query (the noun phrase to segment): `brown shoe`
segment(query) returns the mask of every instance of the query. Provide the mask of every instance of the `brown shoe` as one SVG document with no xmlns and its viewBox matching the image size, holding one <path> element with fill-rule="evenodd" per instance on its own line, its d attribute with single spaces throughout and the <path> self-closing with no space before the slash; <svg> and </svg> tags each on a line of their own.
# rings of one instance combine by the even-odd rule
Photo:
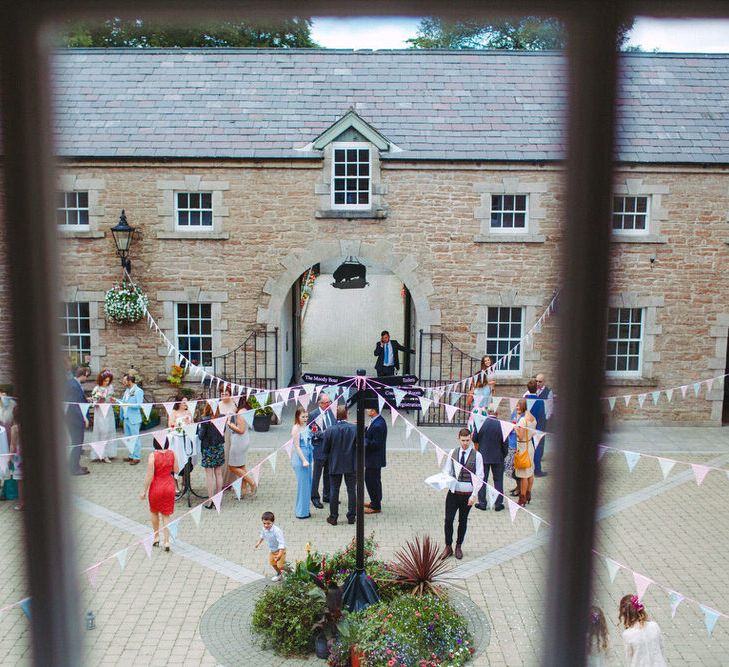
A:
<svg viewBox="0 0 729 667">
<path fill-rule="evenodd" d="M 138 459 L 134 459 L 130 461 L 130 465 L 136 465 L 140 463 L 140 460 Z"/>
<path fill-rule="evenodd" d="M 453 556 L 453 550 L 451 546 L 447 544 L 442 553 L 442 554 L 441 558 L 444 559 L 448 558 L 452 556 Z"/>
<path fill-rule="evenodd" d="M 328 516 L 326 520 L 330 525 L 335 526 L 337 525 L 337 518 L 335 518 L 331 516 Z"/>
<path fill-rule="evenodd" d="M 364 502 L 364 507 L 368 508 L 371 507 L 371 502 Z"/>
<path fill-rule="evenodd" d="M 368 506 L 367 505 L 364 509 L 364 513 L 367 514 L 374 514 L 381 513 L 381 509 L 374 509 Z"/>
<path fill-rule="evenodd" d="M 455 548 L 455 558 L 459 560 L 463 558 L 463 553 L 460 545 L 458 543 Z"/>
<path fill-rule="evenodd" d="M 127 457 L 122 460 L 125 462 L 131 462 L 133 459 L 129 457 Z"/>
</svg>

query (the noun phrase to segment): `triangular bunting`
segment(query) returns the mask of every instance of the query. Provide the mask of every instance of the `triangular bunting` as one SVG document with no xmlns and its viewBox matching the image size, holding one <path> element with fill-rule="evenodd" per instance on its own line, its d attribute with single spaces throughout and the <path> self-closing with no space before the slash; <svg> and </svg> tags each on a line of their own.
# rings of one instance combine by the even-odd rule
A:
<svg viewBox="0 0 729 667">
<path fill-rule="evenodd" d="M 710 467 L 704 465 L 698 464 L 691 464 L 692 469 L 698 486 L 700 486 L 703 481 L 705 477 L 711 469 Z"/>
<path fill-rule="evenodd" d="M 288 454 L 289 459 L 291 459 L 293 450 L 293 440 L 289 439 L 284 445 L 283 447 L 284 451 Z"/>
<path fill-rule="evenodd" d="M 95 564 L 97 565 L 92 566 L 88 569 L 86 571 L 87 578 L 91 587 L 96 590 L 96 585 L 100 567 L 100 563 Z"/>
<path fill-rule="evenodd" d="M 658 460 L 664 479 L 666 479 L 669 473 L 674 466 L 676 461 L 659 457 Z"/>
<path fill-rule="evenodd" d="M 516 405 L 519 399 L 515 398 L 511 397 L 513 398 L 509 398 L 509 403 L 511 412 L 513 413 L 516 409 Z"/>
<path fill-rule="evenodd" d="M 491 399 L 492 403 L 492 407 L 494 411 L 498 410 L 498 408 L 501 402 L 503 397 L 494 397 L 493 395 Z"/>
<path fill-rule="evenodd" d="M 232 484 L 231 486 L 236 495 L 237 499 L 240 500 L 241 496 L 242 481 L 243 481 L 241 477 L 238 477 Z"/>
<path fill-rule="evenodd" d="M 414 426 L 411 422 L 407 421 L 406 422 L 405 426 L 406 430 L 405 439 L 407 440 L 410 436 L 414 427 Z"/>
<path fill-rule="evenodd" d="M 146 553 L 148 558 L 151 558 L 152 547 L 154 540 L 154 533 L 150 533 L 144 537 L 142 541 L 142 545 Z"/>
<path fill-rule="evenodd" d="M 499 493 L 497 489 L 492 486 L 487 484 L 487 497 L 489 506 L 493 508 L 495 505 L 499 497 Z"/>
<path fill-rule="evenodd" d="M 243 412 L 242 414 L 249 428 L 253 428 L 253 422 L 255 414 L 255 409 L 251 409 Z"/>
<path fill-rule="evenodd" d="M 633 577 L 636 589 L 638 599 L 642 600 L 645 593 L 648 588 L 653 581 L 647 577 L 634 571 L 633 573 Z"/>
<path fill-rule="evenodd" d="M 607 557 L 604 557 L 605 562 L 607 567 L 611 583 L 614 583 L 617 572 L 623 567 L 619 563 Z"/>
<path fill-rule="evenodd" d="M 96 442 L 90 443 L 90 445 L 96 454 L 99 459 L 103 459 L 105 454 L 105 450 L 107 442 L 105 441 Z"/>
<path fill-rule="evenodd" d="M 199 527 L 202 513 L 202 504 L 199 504 L 190 511 L 190 516 L 194 521 L 197 527 Z"/>
<path fill-rule="evenodd" d="M 642 393 L 638 395 L 638 399 L 639 407 L 642 408 L 646 399 L 647 395 L 648 394 Z"/>
<path fill-rule="evenodd" d="M 212 496 L 211 500 L 213 503 L 219 515 L 222 503 L 223 491 L 221 490 L 213 496 Z"/>
<path fill-rule="evenodd" d="M 430 407 L 431 406 L 433 401 L 429 399 L 422 396 L 421 397 L 420 395 L 419 400 L 421 406 L 421 410 L 423 413 L 427 412 Z"/>
<path fill-rule="evenodd" d="M 284 406 L 283 402 L 275 402 L 277 403 L 272 403 L 270 407 L 271 407 L 274 413 L 279 421 L 281 420 L 283 408 Z"/>
<path fill-rule="evenodd" d="M 271 466 L 273 472 L 275 473 L 276 469 L 277 455 L 277 451 L 275 451 L 266 458 Z"/>
<path fill-rule="evenodd" d="M 484 481 L 480 478 L 474 473 L 470 473 L 471 475 L 471 480 L 473 487 L 476 492 L 478 492 L 484 484 Z"/>
<path fill-rule="evenodd" d="M 216 418 L 212 420 L 211 419 L 212 423 L 220 433 L 221 435 L 224 434 L 227 419 L 227 415 L 223 415 Z"/>
<path fill-rule="evenodd" d="M 301 393 L 297 398 L 298 401 L 301 407 L 307 410 L 310 402 L 311 395 L 306 393 Z"/>
<path fill-rule="evenodd" d="M 679 593 L 675 591 L 669 590 L 668 593 L 669 600 L 671 607 L 671 615 L 673 619 L 678 607 L 683 600 L 684 600 L 684 596 Z"/>
<path fill-rule="evenodd" d="M 31 619 L 31 598 L 27 597 L 20 601 L 19 604 L 23 612 L 28 619 Z"/>
<path fill-rule="evenodd" d="M 10 457 L 5 455 L 0 455 L 0 476 L 4 476 L 8 469 Z"/>
<path fill-rule="evenodd" d="M 440 448 L 441 447 L 435 446 L 435 452 L 438 466 L 440 467 L 442 466 L 442 462 L 445 455 L 445 451 Z"/>
<path fill-rule="evenodd" d="M 90 405 L 89 403 L 79 403 L 77 404 L 84 418 L 87 418 Z"/>
<path fill-rule="evenodd" d="M 461 393 L 455 392 L 451 392 L 450 397 L 450 403 L 451 405 L 455 405 L 460 399 L 462 395 Z"/>
<path fill-rule="evenodd" d="M 640 453 L 628 451 L 623 451 L 624 455 L 630 472 L 632 473 L 637 463 L 640 458 Z"/>
<path fill-rule="evenodd" d="M 444 406 L 448 421 L 451 422 L 453 421 L 453 418 L 458 408 L 454 405 L 444 404 Z"/>
<path fill-rule="evenodd" d="M 710 379 L 705 381 L 707 389 L 707 393 L 711 391 L 713 386 L 714 380 L 713 378 Z"/>
<path fill-rule="evenodd" d="M 699 382 L 697 382 L 693 384 L 693 386 L 694 392 L 696 397 L 698 397 L 700 392 L 701 387 L 701 383 Z"/>
<path fill-rule="evenodd" d="M 191 423 L 193 424 L 186 424 L 182 427 L 185 434 L 190 440 L 194 440 L 196 436 L 197 430 L 197 424 Z"/>
<path fill-rule="evenodd" d="M 420 440 L 421 454 L 425 454 L 424 453 L 427 447 L 427 445 L 429 441 L 427 437 L 423 434 L 421 432 L 420 436 Z"/>
<path fill-rule="evenodd" d="M 688 389 L 688 385 L 684 385 L 680 387 L 681 395 L 682 393 L 682 398 L 686 398 L 687 391 Z"/>
<path fill-rule="evenodd" d="M 179 519 L 178 519 L 168 523 L 168 528 L 171 540 L 176 541 L 177 540 L 179 525 Z"/>
<path fill-rule="evenodd" d="M 459 462 L 454 460 L 453 462 L 454 476 L 458 479 L 460 476 L 462 470 L 462 466 Z"/>
<path fill-rule="evenodd" d="M 479 411 L 473 414 L 474 432 L 478 432 L 481 428 L 486 420 L 486 416 L 485 416 Z"/>
<path fill-rule="evenodd" d="M 109 403 L 97 403 L 94 407 L 100 411 L 102 416 L 105 417 L 108 415 L 109 409 L 113 406 Z"/>
<path fill-rule="evenodd" d="M 378 403 L 378 413 L 382 413 L 383 410 L 385 405 L 385 399 L 382 395 L 378 393 L 377 395 Z"/>
<path fill-rule="evenodd" d="M 669 389 L 665 391 L 666 396 L 669 403 L 671 402 L 673 394 L 674 389 Z"/>
<path fill-rule="evenodd" d="M 160 430 L 154 432 L 153 437 L 156 442 L 162 447 L 164 447 L 165 440 L 166 440 L 170 429 L 164 429 Z"/>
<path fill-rule="evenodd" d="M 391 424 L 393 427 L 397 419 L 400 415 L 399 414 L 395 408 L 391 406 L 390 410 L 391 414 Z"/>
<path fill-rule="evenodd" d="M 651 393 L 651 394 L 654 405 L 657 405 L 659 401 L 661 391 L 655 391 Z"/>
<path fill-rule="evenodd" d="M 531 398 L 527 398 L 526 400 L 527 406 L 527 410 L 531 413 L 534 405 L 537 399 Z"/>
<path fill-rule="evenodd" d="M 613 396 L 608 398 L 608 402 L 611 413 L 614 410 L 617 398 Z"/>
<path fill-rule="evenodd" d="M 532 440 L 535 448 L 537 447 L 546 434 L 545 433 L 545 432 L 540 431 L 536 431 L 532 437 Z"/>
<path fill-rule="evenodd" d="M 599 462 L 607 451 L 608 448 L 604 446 L 600 445 L 599 444 L 598 449 L 597 459 Z"/>
<path fill-rule="evenodd" d="M 140 405 L 141 410 L 145 416 L 146 419 L 149 419 L 153 405 L 152 403 L 144 403 Z"/>
<path fill-rule="evenodd" d="M 531 517 L 534 529 L 535 534 L 537 534 L 540 526 L 542 522 L 540 518 L 537 516 L 531 513 Z"/>
<path fill-rule="evenodd" d="M 173 407 L 175 404 L 175 402 L 164 402 L 163 405 L 165 408 L 167 412 L 170 417 L 172 416 Z"/>
<path fill-rule="evenodd" d="M 624 398 L 624 403 L 626 407 L 628 407 L 632 398 L 632 395 L 626 395 L 622 398 Z"/>
<path fill-rule="evenodd" d="M 701 604 L 699 605 L 702 610 L 704 614 L 704 622 L 709 636 L 711 636 L 713 632 L 715 626 L 718 619 L 721 614 L 717 611 L 706 606 Z"/>
<path fill-rule="evenodd" d="M 520 505 L 509 498 L 507 498 L 508 507 L 512 523 L 514 522 L 516 515 L 520 509 Z"/>
<path fill-rule="evenodd" d="M 188 409 L 190 413 L 193 417 L 193 420 L 196 412 L 198 402 L 197 400 L 193 400 L 188 402 Z"/>
<path fill-rule="evenodd" d="M 115 556 L 119 564 L 121 570 L 124 570 L 126 563 L 128 555 L 128 547 L 121 550 L 115 554 Z"/>
<path fill-rule="evenodd" d="M 512 430 L 513 431 L 515 427 L 513 423 L 504 420 L 500 420 L 500 424 L 502 432 L 502 438 L 505 442 L 509 436 Z"/>
<path fill-rule="evenodd" d="M 255 485 L 258 485 L 260 477 L 261 469 L 261 465 L 259 464 L 251 469 L 248 476 L 251 478 Z"/>
</svg>

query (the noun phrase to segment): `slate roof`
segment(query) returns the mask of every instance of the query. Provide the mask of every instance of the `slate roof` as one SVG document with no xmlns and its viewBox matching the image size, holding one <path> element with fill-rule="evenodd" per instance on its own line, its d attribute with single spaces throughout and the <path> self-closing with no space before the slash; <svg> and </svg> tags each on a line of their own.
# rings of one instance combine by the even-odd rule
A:
<svg viewBox="0 0 729 667">
<path fill-rule="evenodd" d="M 302 158 L 321 154 L 299 151 L 351 108 L 403 151 L 382 158 L 396 160 L 550 161 L 564 159 L 565 114 L 567 109 L 565 57 L 557 52 L 366 50 L 144 49 L 72 49 L 57 52 L 55 56 L 58 153 L 65 157 L 206 158 Z M 631 54 L 623 55 L 619 118 L 619 160 L 629 162 L 729 163 L 729 55 Z"/>
</svg>

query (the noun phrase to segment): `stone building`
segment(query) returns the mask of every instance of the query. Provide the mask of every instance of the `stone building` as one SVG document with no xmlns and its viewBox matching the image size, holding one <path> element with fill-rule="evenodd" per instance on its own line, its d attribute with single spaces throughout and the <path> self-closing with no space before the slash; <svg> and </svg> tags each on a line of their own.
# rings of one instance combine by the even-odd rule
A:
<svg viewBox="0 0 729 667">
<path fill-rule="evenodd" d="M 104 319 L 103 293 L 122 276 L 110 232 L 122 209 L 139 234 L 131 249 L 132 275 L 149 297 L 151 313 L 182 352 L 240 382 L 290 383 L 301 370 L 301 289 L 309 268 L 335 266 L 351 256 L 402 289 L 402 300 L 381 317 L 376 306 L 382 296 L 368 289 L 343 292 L 333 320 L 356 322 L 373 347 L 382 328 L 390 328 L 416 349 L 409 369 L 435 382 L 467 375 L 469 360 L 487 351 L 497 357 L 513 347 L 539 317 L 557 289 L 565 165 L 566 72 L 564 56 L 553 52 L 246 50 L 75 50 L 60 52 L 55 61 L 59 171 L 59 225 L 66 271 L 62 290 L 64 345 L 87 359 L 94 370 L 107 366 L 118 373 L 134 364 L 159 398 L 173 391 L 163 382 L 173 357 L 144 321 L 120 326 Z M 605 395 L 646 394 L 726 373 L 729 312 L 727 261 L 729 190 L 729 56 L 625 53 L 622 60 L 613 214 L 611 303 Z M 694 397 L 615 405 L 616 417 L 718 424 L 727 403 L 721 381 Z M 520 347 L 498 375 L 501 395 L 521 395 L 525 379 L 541 370 L 555 377 L 555 317 L 525 346 Z M 344 362 L 372 369 L 371 349 Z M 322 348 L 347 348 L 333 327 Z M 4 348 L 0 372 L 9 373 L 9 350 Z"/>
</svg>

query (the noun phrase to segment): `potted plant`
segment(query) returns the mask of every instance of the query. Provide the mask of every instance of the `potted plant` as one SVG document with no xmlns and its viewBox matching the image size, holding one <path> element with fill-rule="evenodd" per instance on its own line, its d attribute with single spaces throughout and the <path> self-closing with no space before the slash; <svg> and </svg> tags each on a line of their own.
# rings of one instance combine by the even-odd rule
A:
<svg viewBox="0 0 729 667">
<path fill-rule="evenodd" d="M 131 283 L 125 280 L 121 284 L 113 285 L 105 294 L 104 305 L 106 317 L 117 324 L 131 323 L 139 321 L 145 315 L 148 305 L 148 297 L 141 292 Z"/>
<path fill-rule="evenodd" d="M 272 408 L 267 404 L 271 401 L 269 396 L 266 400 L 265 405 L 262 406 L 256 394 L 251 394 L 248 400 L 250 407 L 255 410 L 253 422 L 254 431 L 261 432 L 269 431 L 273 412 Z"/>
</svg>

